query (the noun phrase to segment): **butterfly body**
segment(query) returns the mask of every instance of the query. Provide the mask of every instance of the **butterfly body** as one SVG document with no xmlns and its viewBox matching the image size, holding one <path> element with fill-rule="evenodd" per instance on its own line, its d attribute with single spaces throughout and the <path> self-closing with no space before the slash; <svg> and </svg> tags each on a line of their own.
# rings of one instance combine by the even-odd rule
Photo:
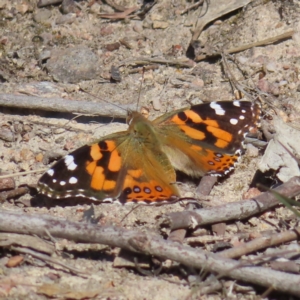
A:
<svg viewBox="0 0 300 300">
<path fill-rule="evenodd" d="M 42 176 L 38 184 L 39 192 L 53 198 L 62 198 L 82 196 L 101 202 L 118 202 L 122 203 L 137 202 L 142 202 L 150 204 L 179 198 L 179 192 L 176 186 L 176 169 L 192 176 L 199 177 L 205 174 L 220 175 L 228 173 L 234 166 L 240 155 L 240 150 L 245 135 L 252 127 L 256 126 L 260 113 L 259 106 L 247 101 L 223 101 L 202 104 L 170 112 L 152 121 L 137 112 L 131 112 L 128 121 L 129 126 L 127 131 L 115 133 L 102 138 L 93 144 L 81 147 L 60 160 Z"/>
</svg>

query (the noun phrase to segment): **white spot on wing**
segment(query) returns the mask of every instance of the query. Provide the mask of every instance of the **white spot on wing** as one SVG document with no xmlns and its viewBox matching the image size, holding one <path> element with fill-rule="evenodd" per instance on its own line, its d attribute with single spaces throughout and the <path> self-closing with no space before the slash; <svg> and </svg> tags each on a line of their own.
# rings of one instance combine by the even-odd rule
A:
<svg viewBox="0 0 300 300">
<path fill-rule="evenodd" d="M 236 100 L 234 102 L 233 100 L 233 105 L 237 107 L 240 107 L 240 101 Z"/>
<path fill-rule="evenodd" d="M 239 118 L 239 119 L 244 120 L 245 118 L 242 114 Z"/>
<path fill-rule="evenodd" d="M 47 172 L 48 175 L 52 177 L 54 174 L 54 170 L 53 169 L 49 169 Z"/>
<path fill-rule="evenodd" d="M 238 122 L 238 120 L 234 118 L 230 119 L 230 122 L 232 125 L 236 125 Z"/>
<path fill-rule="evenodd" d="M 69 183 L 72 184 L 76 184 L 78 181 L 78 179 L 74 177 L 72 177 L 69 179 Z"/>
<path fill-rule="evenodd" d="M 222 105 L 215 103 L 217 102 L 211 102 L 210 105 L 211 108 L 214 109 L 216 114 L 219 115 L 225 115 L 225 110 L 220 106 Z"/>
<path fill-rule="evenodd" d="M 67 183 L 64 181 L 60 181 L 60 185 L 63 186 Z"/>
<path fill-rule="evenodd" d="M 77 166 L 74 162 L 74 157 L 71 155 L 67 155 L 64 160 L 68 170 L 73 171 L 77 168 Z"/>
</svg>

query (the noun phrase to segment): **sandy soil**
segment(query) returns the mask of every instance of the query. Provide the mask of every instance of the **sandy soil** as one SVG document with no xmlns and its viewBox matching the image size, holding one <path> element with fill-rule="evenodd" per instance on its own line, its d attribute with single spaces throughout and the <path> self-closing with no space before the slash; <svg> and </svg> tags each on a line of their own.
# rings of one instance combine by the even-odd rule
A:
<svg viewBox="0 0 300 300">
<path fill-rule="evenodd" d="M 143 85 L 141 89 L 142 74 L 136 71 L 135 59 L 139 57 L 162 59 L 187 59 L 185 55 L 200 8 L 181 14 L 191 3 L 179 0 L 171 1 L 158 1 L 143 18 L 112 20 L 100 18 L 99 13 L 114 13 L 113 7 L 99 1 L 81 1 L 66 8 L 67 14 L 62 14 L 59 6 L 36 7 L 36 1 L 9 1 L 1 0 L 0 5 L 0 93 L 64 98 L 64 101 L 73 100 L 91 101 L 102 105 L 101 98 L 117 105 L 136 104 L 140 95 L 140 105 L 149 109 L 151 119 L 171 110 L 202 101 L 234 100 L 234 94 L 226 77 L 219 57 L 195 63 L 190 61 L 192 67 L 186 68 L 159 63 L 151 70 L 145 70 Z M 229 59 L 229 66 L 237 80 L 244 85 L 268 94 L 268 99 L 278 110 L 284 121 L 299 129 L 300 57 L 300 27 L 299 18 L 300 6 L 292 1 L 254 1 L 247 6 L 210 22 L 198 39 L 206 49 L 227 49 L 259 41 L 294 30 L 292 38 L 265 46 L 252 48 L 233 55 L 236 65 Z M 77 268 L 87 270 L 93 274 L 87 278 L 66 272 L 60 267 L 46 265 L 38 260 L 27 257 L 24 263 L 14 268 L 6 268 L 6 262 L 16 253 L 0 248 L 0 298 L 9 299 L 44 299 L 48 298 L 36 288 L 46 283 L 62 287 L 56 298 L 64 298 L 67 291 L 73 291 L 72 299 L 87 299 L 88 295 L 78 296 L 80 291 L 102 290 L 96 299 L 193 299 L 195 288 L 190 286 L 189 273 L 185 274 L 178 268 L 167 268 L 157 277 L 148 277 L 140 275 L 133 266 L 128 268 L 117 268 L 112 265 L 119 250 L 107 248 L 98 251 L 94 245 L 78 245 L 65 241 L 57 241 L 57 247 L 70 254 L 60 257 L 64 262 Z M 61 156 L 92 140 L 127 128 L 125 122 L 92 123 L 93 117 L 71 120 L 61 114 L 29 109 L 18 110 L 1 107 L 0 128 L 7 130 L 7 136 L 0 139 L 0 165 L 2 174 L 45 169 L 52 165 L 43 163 L 47 157 Z M 244 197 L 260 165 L 264 150 L 250 145 L 234 172 L 219 181 L 210 194 L 220 203 L 236 201 Z M 103 216 L 101 222 L 132 228 L 147 228 L 161 234 L 157 219 L 165 213 L 183 210 L 179 204 L 157 207 L 141 207 L 135 210 L 120 225 L 120 221 L 132 207 L 116 205 L 103 204 L 95 206 L 95 216 Z M 14 201 L 1 202 L 1 209 L 19 211 L 25 214 L 48 214 L 76 221 L 82 220 L 84 210 L 89 208 L 88 204 L 73 206 L 35 207 L 30 204 L 31 195 L 27 194 Z M 240 224 L 240 229 L 258 231 L 274 228 L 273 224 L 260 219 L 254 218 Z M 225 294 L 211 295 L 206 299 L 223 299 L 229 297 L 251 299 L 260 294 L 261 290 L 242 291 L 237 289 L 230 296 Z M 184 177 L 180 189 L 183 197 L 196 197 L 197 180 Z M 36 184 L 42 173 L 36 173 L 14 177 L 16 186 Z M 121 82 L 111 83 L 110 78 L 110 66 L 118 66 L 122 77 Z M 274 112 L 269 104 L 264 104 L 264 118 L 271 123 Z M 125 7 L 133 7 L 137 3 L 131 0 L 115 2 Z M 267 216 L 277 223 L 283 208 Z M 228 225 L 228 232 L 237 232 L 235 225 Z M 83 92 L 81 88 L 97 95 L 96 99 Z M 210 250 L 213 245 L 205 244 L 198 247 Z M 276 182 L 276 176 L 271 172 L 271 182 Z M 281 181 L 289 179 L 282 174 Z M 16 283 L 7 287 L 4 283 Z M 66 123 L 70 128 L 63 128 Z"/>
</svg>

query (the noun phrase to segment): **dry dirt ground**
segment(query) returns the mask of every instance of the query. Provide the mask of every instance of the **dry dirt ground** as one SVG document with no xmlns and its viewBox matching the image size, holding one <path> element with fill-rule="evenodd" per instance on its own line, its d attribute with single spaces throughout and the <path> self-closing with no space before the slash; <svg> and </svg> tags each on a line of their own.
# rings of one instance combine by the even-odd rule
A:
<svg viewBox="0 0 300 300">
<path fill-rule="evenodd" d="M 144 15 L 133 18 L 108 19 L 98 16 L 117 12 L 106 1 L 82 1 L 64 6 L 65 15 L 60 6 L 49 6 L 38 8 L 35 1 L 14 1 L 0 0 L 0 95 L 9 94 L 56 98 L 63 98 L 66 104 L 71 100 L 89 101 L 103 105 L 102 98 L 119 105 L 136 104 L 140 97 L 140 104 L 149 110 L 151 118 L 189 104 L 215 100 L 234 100 L 234 95 L 231 86 L 224 73 L 224 68 L 219 57 L 194 63 L 185 56 L 197 18 L 205 12 L 200 12 L 201 6 L 181 14 L 183 10 L 192 5 L 188 0 L 158 1 Z M 300 104 L 300 39 L 299 2 L 292 1 L 254 1 L 246 6 L 210 22 L 198 39 L 206 49 L 228 49 L 267 39 L 294 30 L 293 36 L 285 40 L 258 47 L 252 47 L 229 58 L 229 66 L 238 82 L 268 96 L 269 103 L 263 105 L 263 118 L 272 124 L 274 112 L 270 106 L 276 107 L 282 120 L 293 126 L 295 137 L 299 138 Z M 6 266 L 9 258 L 18 254 L 2 248 L 0 259 L 0 298 L 13 299 L 47 299 L 47 293 L 37 288 L 44 284 L 62 288 L 52 297 L 75 299 L 89 299 L 88 291 L 101 290 L 96 299 L 197 299 L 197 288 L 192 286 L 191 276 L 198 273 L 188 270 L 180 273 L 180 268 L 165 268 L 159 276 L 143 276 L 133 267 L 114 267 L 113 262 L 119 250 L 92 245 L 81 245 L 58 239 L 56 247 L 68 254 L 58 257 L 65 263 L 79 269 L 86 270 L 93 275 L 86 277 L 70 273 L 62 267 L 47 264 L 26 255 L 26 261 L 11 269 Z M 30 108 L 14 109 L 2 106 L 0 116 L 0 127 L 3 133 L 0 139 L 0 160 L 1 174 L 5 174 L 44 169 L 50 166 L 49 158 L 64 155 L 82 145 L 109 133 L 125 130 L 127 125 L 123 122 L 94 122 L 92 117 L 71 120 L 69 116 Z M 269 161 L 261 163 L 265 149 L 250 145 L 236 170 L 216 184 L 210 194 L 215 200 L 203 204 L 212 205 L 240 200 L 244 197 L 258 168 L 267 171 L 272 167 Z M 95 205 L 95 216 L 102 216 L 101 222 L 131 228 L 147 228 L 159 234 L 158 221 L 163 214 L 184 209 L 178 204 L 157 207 L 143 206 L 133 211 L 121 224 L 120 221 L 132 207 L 109 204 Z M 25 214 L 47 214 L 75 221 L 82 220 L 84 211 L 90 207 L 85 203 L 63 207 L 59 205 L 48 208 L 31 205 L 32 195 L 26 194 L 17 199 L 10 199 L 1 203 L 1 209 L 21 212 Z M 244 222 L 227 226 L 226 232 L 274 230 L 281 218 L 292 214 L 281 208 L 260 218 L 252 218 Z M 260 289 L 242 289 L 240 285 L 229 281 L 228 285 L 214 295 L 201 296 L 201 299 L 245 298 L 252 299 L 264 291 Z M 297 162 L 296 167 L 287 165 L 274 167 L 277 173 L 269 172 L 269 182 L 285 181 L 299 173 Z M 183 176 L 180 188 L 183 197 L 197 197 L 196 189 L 198 181 Z M 35 185 L 42 172 L 14 177 L 16 187 L 26 184 Z M 153 67 L 145 70 L 143 83 L 141 88 L 142 74 L 137 68 L 143 65 L 150 66 L 147 62 L 138 63 L 140 57 L 156 60 Z M 112 66 L 119 67 L 122 81 L 112 82 L 110 71 Z M 114 1 L 125 8 L 142 4 L 131 0 Z M 206 242 L 195 246 L 211 251 L 213 243 Z M 178 60 L 178 64 L 161 63 L 160 60 Z M 181 59 L 188 61 L 190 67 L 180 65 Z M 82 89 L 97 95 L 98 99 L 84 93 Z M 291 151 L 297 153 L 297 142 Z M 216 1 L 210 1 L 211 6 L 217 5 Z M 207 227 L 206 235 L 212 233 Z M 262 134 L 260 140 L 267 140 Z M 72 290 L 72 295 L 66 296 Z"/>
</svg>

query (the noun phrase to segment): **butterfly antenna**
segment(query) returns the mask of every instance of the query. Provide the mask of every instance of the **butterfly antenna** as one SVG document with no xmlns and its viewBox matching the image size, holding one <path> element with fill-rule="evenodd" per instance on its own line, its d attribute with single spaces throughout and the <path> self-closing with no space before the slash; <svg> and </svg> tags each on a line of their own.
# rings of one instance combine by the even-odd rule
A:
<svg viewBox="0 0 300 300">
<path fill-rule="evenodd" d="M 93 97 L 98 99 L 102 101 L 103 102 L 107 103 L 111 105 L 119 108 L 127 112 L 127 111 L 128 110 L 123 107 L 109 101 L 101 98 L 81 88 L 80 87 L 81 91 L 82 91 L 87 94 L 92 96 Z"/>
<path fill-rule="evenodd" d="M 142 87 L 144 80 L 145 67 L 143 67 L 142 72 L 142 78 L 139 91 L 138 99 L 137 104 L 136 111 L 138 111 L 138 110 L 140 99 Z"/>
</svg>

